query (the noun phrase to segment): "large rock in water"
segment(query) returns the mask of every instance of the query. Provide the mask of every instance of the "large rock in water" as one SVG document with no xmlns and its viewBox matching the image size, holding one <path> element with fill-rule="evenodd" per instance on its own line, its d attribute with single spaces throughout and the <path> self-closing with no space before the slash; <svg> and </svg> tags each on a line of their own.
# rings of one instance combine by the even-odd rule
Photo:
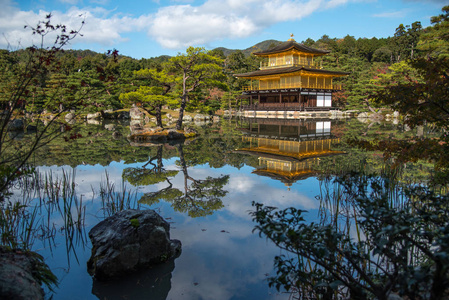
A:
<svg viewBox="0 0 449 300">
<path fill-rule="evenodd" d="M 106 219 L 98 224 L 89 232 L 89 236 L 92 242 L 92 254 L 87 264 L 89 273 L 99 280 L 105 280 L 122 275 L 140 269 L 165 262 L 171 258 L 179 255 L 181 251 L 181 242 L 177 240 L 170 240 L 169 225 L 166 221 L 153 210 L 137 210 L 132 209 L 120 212 Z"/>
<path fill-rule="evenodd" d="M 44 281 L 50 284 L 55 284 L 57 280 L 43 261 L 43 259 L 39 254 L 32 252 L 15 250 L 9 250 L 1 246 L 0 247 L 0 299 L 21 299 L 25 300 L 30 299 L 44 299 L 45 295 L 41 285 Z"/>
</svg>

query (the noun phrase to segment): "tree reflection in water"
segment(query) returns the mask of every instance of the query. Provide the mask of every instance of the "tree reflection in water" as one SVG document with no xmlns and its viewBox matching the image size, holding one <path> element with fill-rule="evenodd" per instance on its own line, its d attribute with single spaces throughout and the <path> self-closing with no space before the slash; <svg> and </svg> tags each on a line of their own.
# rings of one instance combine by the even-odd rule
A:
<svg viewBox="0 0 449 300">
<path fill-rule="evenodd" d="M 409 299 L 447 299 L 448 293 L 445 288 L 449 282 L 447 275 L 449 269 L 448 248 L 448 195 L 424 186 L 414 184 L 408 185 L 400 181 L 402 173 L 387 164 L 380 174 L 369 174 L 346 171 L 322 177 L 321 194 L 318 198 L 321 203 L 321 221 L 316 223 L 307 222 L 304 216 L 306 211 L 292 207 L 281 210 L 255 202 L 256 211 L 251 213 L 256 224 L 255 229 L 272 241 L 280 248 L 287 251 L 290 255 L 280 255 L 275 258 L 276 276 L 269 279 L 270 284 L 297 293 L 301 299 L 308 297 L 327 299 L 389 299 L 394 294 Z"/>
<path fill-rule="evenodd" d="M 172 204 L 174 209 L 180 212 L 188 212 L 189 217 L 199 217 L 212 214 L 216 210 L 218 210 L 224 207 L 221 199 L 228 193 L 228 192 L 222 188 L 229 182 L 229 175 L 224 175 L 215 178 L 209 176 L 203 180 L 195 179 L 188 174 L 188 169 L 184 158 L 183 147 L 180 143 L 179 145 L 177 145 L 180 161 L 179 161 L 184 177 L 184 193 L 173 199 Z M 193 182 L 189 185 L 189 181 Z"/>
<path fill-rule="evenodd" d="M 189 175 L 182 144 L 177 144 L 176 147 L 178 151 L 179 159 L 179 165 L 184 176 L 184 186 L 182 190 L 174 187 L 170 180 L 180 172 L 177 170 L 166 170 L 163 165 L 163 145 L 157 145 L 157 151 L 156 156 L 152 158 L 140 168 L 128 168 L 124 169 L 122 177 L 131 184 L 135 186 L 151 185 L 163 182 L 167 182 L 167 186 L 155 192 L 146 193 L 140 198 L 139 203 L 150 205 L 157 203 L 161 200 L 171 203 L 172 207 L 177 211 L 184 213 L 188 213 L 189 217 L 198 217 L 210 215 L 215 211 L 224 207 L 223 203 L 221 199 L 228 193 L 223 187 L 229 182 L 229 175 L 224 175 L 217 177 L 211 177 L 209 176 L 205 179 L 196 179 Z M 153 167 L 148 168 L 149 164 Z"/>
</svg>

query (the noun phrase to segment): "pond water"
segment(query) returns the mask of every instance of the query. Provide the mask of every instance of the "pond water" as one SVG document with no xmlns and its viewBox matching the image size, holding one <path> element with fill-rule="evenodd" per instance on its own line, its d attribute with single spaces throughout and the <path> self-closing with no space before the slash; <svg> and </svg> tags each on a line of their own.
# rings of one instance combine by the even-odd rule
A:
<svg viewBox="0 0 449 300">
<path fill-rule="evenodd" d="M 200 137 L 180 145 L 130 144 L 126 138 L 128 127 L 120 123 L 82 125 L 79 138 L 51 144 L 35 159 L 42 177 L 64 178 L 73 183 L 76 194 L 72 198 L 72 205 L 57 209 L 45 204 L 38 205 L 35 234 L 32 249 L 41 254 L 59 280 L 59 286 L 50 294 L 56 299 L 288 299 L 290 295 L 268 287 L 267 278 L 273 274 L 273 258 L 283 252 L 253 230 L 255 225 L 249 212 L 253 210 L 252 201 L 283 208 L 292 206 L 309 211 L 307 218 L 311 221 L 318 221 L 321 204 L 318 199 L 322 182 L 319 176 L 320 164 L 326 161 L 336 165 L 341 162 L 366 157 L 366 153 L 351 150 L 341 144 L 342 135 L 356 135 L 368 131 L 367 127 L 356 120 L 345 121 L 315 120 L 224 120 L 219 124 L 208 124 L 198 127 Z M 88 274 L 86 264 L 90 256 L 91 246 L 88 233 L 91 228 L 116 210 L 120 193 L 128 199 L 121 202 L 124 208 L 154 209 L 171 224 L 171 237 L 182 241 L 182 255 L 168 263 L 106 283 L 98 282 Z M 378 124 L 368 130 L 375 135 L 378 130 L 385 131 L 385 127 L 403 132 L 402 128 L 392 124 L 386 125 Z M 70 211 L 74 222 L 70 223 L 62 211 Z M 113 131 L 122 133 L 122 137 L 113 138 Z M 382 158 L 370 155 L 371 163 Z"/>
</svg>

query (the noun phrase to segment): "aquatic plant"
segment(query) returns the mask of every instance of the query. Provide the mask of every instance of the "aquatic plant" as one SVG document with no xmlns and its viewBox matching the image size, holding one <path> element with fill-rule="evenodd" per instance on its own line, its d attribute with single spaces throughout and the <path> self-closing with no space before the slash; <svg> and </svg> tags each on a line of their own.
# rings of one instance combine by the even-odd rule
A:
<svg viewBox="0 0 449 300">
<path fill-rule="evenodd" d="M 76 256 L 74 245 L 80 243 L 84 245 L 88 239 L 84 229 L 85 213 L 86 209 L 82 197 L 77 197 L 75 179 L 76 173 L 74 169 L 71 174 L 63 170 L 61 176 L 55 176 L 53 172 L 41 173 L 36 169 L 33 174 L 21 177 L 15 184 L 13 196 L 0 203 L 0 230 L 2 238 L 2 244 L 12 249 L 21 249 L 30 250 L 37 238 L 52 247 L 54 238 L 58 229 L 63 232 L 66 240 L 67 254 L 72 253 Z M 53 218 L 58 215 L 64 224 L 56 224 Z"/>
<path fill-rule="evenodd" d="M 103 212 L 105 216 L 110 216 L 118 212 L 128 209 L 139 209 L 140 205 L 137 200 L 137 190 L 132 191 L 128 189 L 126 185 L 124 180 L 121 181 L 121 187 L 119 191 L 116 191 L 115 184 L 111 182 L 109 178 L 109 174 L 105 171 L 105 180 L 100 185 L 100 195 L 102 203 Z"/>
<path fill-rule="evenodd" d="M 293 208 L 281 210 L 254 202 L 256 210 L 250 213 L 257 224 L 254 229 L 274 242 L 277 246 L 286 251 L 287 255 L 279 255 L 275 259 L 276 276 L 269 279 L 269 285 L 300 293 L 299 297 L 313 296 L 320 299 L 386 299 L 394 293 L 412 299 L 441 299 L 448 296 L 446 289 L 449 279 L 447 275 L 449 270 L 449 221 L 447 220 L 449 195 L 435 192 L 425 186 L 415 185 L 404 186 L 399 181 L 397 172 L 386 167 L 382 174 L 374 176 L 362 173 L 348 173 L 333 177 L 328 177 L 322 187 L 321 221 L 317 223 L 306 222 L 305 217 L 306 211 Z"/>
</svg>

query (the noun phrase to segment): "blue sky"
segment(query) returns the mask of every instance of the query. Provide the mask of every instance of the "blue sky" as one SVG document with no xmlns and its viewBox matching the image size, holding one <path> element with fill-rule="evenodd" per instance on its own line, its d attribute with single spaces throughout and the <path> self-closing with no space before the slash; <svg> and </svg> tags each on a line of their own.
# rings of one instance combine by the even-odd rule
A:
<svg viewBox="0 0 449 300">
<path fill-rule="evenodd" d="M 24 1 L 0 0 L 0 48 L 12 50 L 38 42 L 23 25 L 34 25 L 45 17 L 50 11 L 53 15 L 53 22 L 65 24 L 71 28 L 78 28 L 82 20 L 86 21 L 81 33 L 69 46 L 74 49 L 89 49 L 99 52 L 105 52 L 110 49 L 118 49 L 119 53 L 139 59 L 164 55 L 175 55 L 179 52 L 184 52 L 188 46 L 202 46 L 209 50 L 221 46 L 232 49 L 244 49 L 264 40 L 273 39 L 285 41 L 292 32 L 298 42 L 311 38 L 316 40 L 325 34 L 339 38 L 349 35 L 356 37 L 379 38 L 391 36 L 400 23 L 407 25 L 419 20 L 425 28 L 430 25 L 430 17 L 440 14 L 442 6 L 449 5 L 449 0 L 167 0 L 150 0 L 142 1 L 120 0 L 40 0 Z M 46 41 L 52 41 L 51 35 Z"/>
</svg>

